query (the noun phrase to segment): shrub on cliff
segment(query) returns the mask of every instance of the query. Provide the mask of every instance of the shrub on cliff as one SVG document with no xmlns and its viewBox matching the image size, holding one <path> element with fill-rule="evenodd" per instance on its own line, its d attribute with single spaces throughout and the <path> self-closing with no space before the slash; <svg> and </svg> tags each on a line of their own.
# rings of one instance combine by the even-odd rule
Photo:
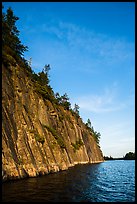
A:
<svg viewBox="0 0 137 204">
<path fill-rule="evenodd" d="M 83 142 L 81 139 L 78 139 L 78 141 L 77 139 L 75 143 L 71 143 L 71 144 L 73 147 L 75 153 L 77 149 L 78 151 L 82 145 L 83 146 L 84 143 Z"/>
<path fill-rule="evenodd" d="M 70 110 L 71 106 L 71 103 L 69 102 L 69 98 L 66 92 L 64 95 L 60 96 L 60 94 L 58 93 L 55 94 L 56 101 L 57 103 L 63 106 L 66 110 Z"/>
<path fill-rule="evenodd" d="M 66 148 L 65 144 L 63 140 L 58 134 L 56 130 L 52 127 L 45 125 L 43 126 L 46 127 L 49 132 L 51 132 L 51 133 L 57 141 L 57 142 L 61 148 L 62 149 Z"/>
<path fill-rule="evenodd" d="M 43 146 L 43 143 L 44 145 L 45 139 L 44 137 L 39 135 L 40 134 L 35 134 L 35 137 L 36 141 L 40 142 Z"/>
</svg>

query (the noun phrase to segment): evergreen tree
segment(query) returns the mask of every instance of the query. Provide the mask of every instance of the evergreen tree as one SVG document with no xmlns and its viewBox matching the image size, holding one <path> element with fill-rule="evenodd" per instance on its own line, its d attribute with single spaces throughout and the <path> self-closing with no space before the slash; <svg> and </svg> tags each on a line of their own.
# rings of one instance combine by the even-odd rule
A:
<svg viewBox="0 0 137 204">
<path fill-rule="evenodd" d="M 91 122 L 89 118 L 87 121 L 87 124 L 90 129 L 91 127 Z"/>
<path fill-rule="evenodd" d="M 73 109 L 76 114 L 79 115 L 79 107 L 76 103 L 74 106 L 74 109 Z"/>
<path fill-rule="evenodd" d="M 68 96 L 66 93 L 62 96 L 61 97 L 61 104 L 68 110 L 69 110 L 71 106 L 71 102 L 70 104 Z"/>
<path fill-rule="evenodd" d="M 23 55 L 24 52 L 27 51 L 27 46 L 22 45 L 20 40 L 18 36 L 19 36 L 19 32 L 15 24 L 16 24 L 16 22 L 19 18 L 14 15 L 12 9 L 10 8 L 8 8 L 6 14 L 3 13 L 2 16 L 2 47 L 3 51 L 4 51 L 9 54 L 13 56 L 14 57 Z"/>
<path fill-rule="evenodd" d="M 38 75 L 38 79 L 40 83 L 40 84 L 44 86 L 44 85 L 48 85 L 49 83 L 49 79 L 46 73 L 45 74 L 43 70 L 42 72 L 39 72 Z"/>
<path fill-rule="evenodd" d="M 126 153 L 126 154 L 124 158 L 126 160 L 135 160 L 135 153 L 131 152 L 130 152 Z"/>
<path fill-rule="evenodd" d="M 90 119 L 88 119 L 86 124 L 85 124 L 88 129 L 91 133 L 95 140 L 98 145 L 99 145 L 99 143 L 101 135 L 99 132 L 94 131 L 94 129 L 92 125 L 91 126 L 91 122 Z"/>
<path fill-rule="evenodd" d="M 55 97 L 57 101 L 57 103 L 61 104 L 61 97 L 59 93 L 57 92 L 55 95 Z"/>
<path fill-rule="evenodd" d="M 94 133 L 94 137 L 97 143 L 98 145 L 100 140 L 101 134 L 100 133 L 95 131 Z"/>
<path fill-rule="evenodd" d="M 47 65 L 45 65 L 43 69 L 43 71 L 47 76 L 48 77 L 50 76 L 48 75 L 50 70 L 51 69 L 49 64 Z"/>
</svg>

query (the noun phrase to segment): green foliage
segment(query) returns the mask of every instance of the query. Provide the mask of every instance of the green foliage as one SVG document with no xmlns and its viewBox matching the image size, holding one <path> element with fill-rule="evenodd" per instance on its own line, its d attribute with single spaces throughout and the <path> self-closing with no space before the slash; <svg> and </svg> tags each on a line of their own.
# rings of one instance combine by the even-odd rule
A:
<svg viewBox="0 0 137 204">
<path fill-rule="evenodd" d="M 56 101 L 55 100 L 52 88 L 49 86 L 45 84 L 46 85 L 43 85 L 39 78 L 41 77 L 35 74 L 33 74 L 33 75 L 35 79 L 35 89 L 37 93 L 41 94 L 43 98 L 51 101 L 52 102 Z"/>
<path fill-rule="evenodd" d="M 45 125 L 43 126 L 46 127 L 48 131 L 52 133 L 52 135 L 56 138 L 57 137 L 57 133 L 55 129 L 49 126 Z"/>
<path fill-rule="evenodd" d="M 67 93 L 63 94 L 65 95 L 60 96 L 60 94 L 58 93 L 55 94 L 56 101 L 57 103 L 63 106 L 66 110 L 70 110 L 71 104 L 69 101 L 69 99 Z"/>
<path fill-rule="evenodd" d="M 58 92 L 55 94 L 56 102 L 56 103 L 61 105 L 61 101 L 62 99 L 59 93 Z"/>
<path fill-rule="evenodd" d="M 49 64 L 47 65 L 45 65 L 43 69 L 43 71 L 47 76 L 48 79 L 49 75 L 48 76 L 50 69 L 51 69 Z"/>
<path fill-rule="evenodd" d="M 45 138 L 38 133 L 37 134 L 36 130 L 32 129 L 31 128 L 30 133 L 33 133 L 36 140 L 37 141 L 41 143 L 43 145 L 45 141 Z"/>
<path fill-rule="evenodd" d="M 19 56 L 23 55 L 24 52 L 27 51 L 27 46 L 22 45 L 20 40 L 18 36 L 19 36 L 19 32 L 15 24 L 16 24 L 16 22 L 19 18 L 15 16 L 11 8 L 9 8 L 8 7 L 6 15 L 5 13 L 2 13 L 2 49 L 5 49 L 6 45 L 7 46 L 12 50 L 12 54 L 13 54 L 12 56 L 14 57 L 13 55 L 18 55 Z"/>
<path fill-rule="evenodd" d="M 126 160 L 135 160 L 135 153 L 131 152 L 130 152 L 126 153 L 126 154 L 124 158 Z"/>
<path fill-rule="evenodd" d="M 69 108 L 71 109 L 69 109 L 71 113 L 75 118 L 77 121 L 78 124 L 78 119 L 80 118 L 79 113 L 79 107 L 76 103 L 74 106 L 74 109 Z"/>
<path fill-rule="evenodd" d="M 38 75 L 37 81 L 43 86 L 45 86 L 49 84 L 49 80 L 47 74 L 42 71 L 43 72 L 39 72 Z"/>
<path fill-rule="evenodd" d="M 73 111 L 78 115 L 79 115 L 79 109 L 80 107 L 76 104 L 75 103 Z"/>
<path fill-rule="evenodd" d="M 88 119 L 86 125 L 87 127 L 91 129 L 92 125 L 91 127 L 91 123 L 90 119 Z"/>
<path fill-rule="evenodd" d="M 71 144 L 73 147 L 74 152 L 76 152 L 76 150 L 79 150 L 81 146 L 83 146 L 84 143 L 83 142 L 80 138 L 78 141 L 77 139 L 75 143 L 71 143 Z"/>
<path fill-rule="evenodd" d="M 101 135 L 99 132 L 94 131 L 94 129 L 92 125 L 91 126 L 91 122 L 90 119 L 88 119 L 86 124 L 85 124 L 87 129 L 90 131 L 98 146 L 100 147 L 99 144 L 100 139 Z"/>
<path fill-rule="evenodd" d="M 9 8 L 8 7 L 6 15 L 5 13 L 2 13 L 2 59 L 4 64 L 8 67 L 9 65 L 16 66 L 16 64 L 17 62 L 20 66 L 21 67 L 25 68 L 28 73 L 32 73 L 32 70 L 30 66 L 28 65 L 27 60 L 25 60 L 22 56 L 25 51 L 27 51 L 27 46 L 24 46 L 21 42 L 19 38 L 19 32 L 16 26 L 16 22 L 19 18 L 15 16 L 11 8 Z"/>
<path fill-rule="evenodd" d="M 76 115 L 73 109 L 70 109 L 71 114 L 74 116 Z"/>
<path fill-rule="evenodd" d="M 32 69 L 29 65 L 27 60 L 26 59 L 22 57 L 21 60 L 19 57 L 19 60 L 18 60 L 21 66 L 24 67 L 27 72 L 27 75 L 28 73 L 30 77 L 31 77 L 33 73 Z"/>
<path fill-rule="evenodd" d="M 7 67 L 11 65 L 14 66 L 16 66 L 16 60 L 10 55 L 4 52 L 4 49 L 2 52 L 2 59 L 5 66 Z"/>
<path fill-rule="evenodd" d="M 114 158 L 110 156 L 111 157 L 105 156 L 104 155 L 104 160 L 114 160 Z"/>
<path fill-rule="evenodd" d="M 51 69 L 49 64 L 44 66 L 43 70 L 37 74 L 31 69 L 31 62 L 29 62 L 25 59 L 22 56 L 25 51 L 27 51 L 27 46 L 24 46 L 21 42 L 19 38 L 19 31 L 16 26 L 16 22 L 19 18 L 15 16 L 11 8 L 8 8 L 6 14 L 2 12 L 2 59 L 4 64 L 8 66 L 11 65 L 16 66 L 16 62 L 17 63 L 26 71 L 28 77 L 29 75 L 31 79 L 34 83 L 36 92 L 42 96 L 43 98 L 51 101 L 53 105 L 60 105 L 64 107 L 64 109 L 71 111 L 72 115 L 77 119 L 77 124 L 79 121 L 79 107 L 76 103 L 73 110 L 71 108 L 71 103 L 69 102 L 69 98 L 66 92 L 62 97 L 59 93 L 54 94 L 53 90 L 52 89 L 49 84 L 49 73 L 50 69 Z M 48 131 L 50 131 L 57 141 L 61 148 L 65 148 L 65 145 L 63 140 L 58 134 L 55 129 L 51 128 L 52 127 L 47 127 Z M 89 119 L 88 120 L 86 124 L 87 129 L 91 132 L 97 143 L 98 144 L 99 144 L 100 134 L 95 131 L 94 130 Z M 72 145 L 75 150 L 79 149 L 82 144 L 80 140 L 73 144 Z M 44 142 L 44 138 L 40 137 L 40 135 L 39 134 L 35 134 L 35 139 L 43 144 Z M 60 120 L 62 121 L 65 116 L 59 115 Z M 24 107 L 27 113 L 28 112 L 27 107 L 24 106 Z M 68 120 L 71 124 L 72 122 L 68 116 Z"/>
<path fill-rule="evenodd" d="M 73 116 L 74 116 L 77 121 L 78 124 L 78 119 L 80 118 L 79 114 L 77 114 L 74 110 L 70 108 L 69 112 L 70 111 L 72 115 Z"/>
<path fill-rule="evenodd" d="M 61 103 L 64 107 L 65 109 L 69 110 L 71 105 L 69 101 L 68 95 L 66 93 L 62 96 L 61 97 Z"/>
<path fill-rule="evenodd" d="M 34 135 L 36 136 L 35 137 L 36 141 L 40 142 L 43 146 L 43 143 L 44 145 L 45 139 L 42 135 L 41 137 L 38 133 Z"/>
<path fill-rule="evenodd" d="M 49 95 L 47 87 L 40 85 L 39 83 L 35 83 L 35 88 L 36 92 L 41 94 L 44 98 L 49 99 Z"/>
<path fill-rule="evenodd" d="M 38 83 L 35 84 L 40 86 L 38 87 L 42 89 L 43 89 L 44 93 L 45 91 L 48 92 L 46 91 L 51 92 L 49 93 L 53 95 L 53 92 L 50 86 L 49 85 L 48 70 L 49 72 L 50 68 L 49 65 L 45 65 L 45 66 L 42 71 L 43 72 L 39 72 L 37 75 L 34 71 L 32 74 L 32 80 Z"/>
<path fill-rule="evenodd" d="M 36 82 L 36 89 L 37 93 L 41 94 L 43 98 L 49 100 L 53 103 L 56 103 L 62 105 L 66 110 L 70 110 L 71 102 L 70 104 L 69 99 L 66 93 L 62 96 L 60 97 L 58 94 L 57 99 L 54 95 L 54 93 L 52 89 L 49 84 L 49 73 L 50 69 L 51 69 L 49 64 L 44 66 L 43 70 L 37 74 L 32 71 L 31 67 L 31 63 L 23 58 L 22 56 L 25 51 L 27 51 L 27 46 L 24 46 L 21 42 L 19 38 L 19 31 L 16 26 L 16 21 L 20 19 L 19 18 L 15 16 L 11 8 L 9 8 L 8 7 L 6 15 L 4 12 L 2 15 L 2 51 L 3 63 L 8 66 L 11 65 L 15 66 L 17 61 L 17 63 L 22 67 L 26 69 L 27 75 L 31 77 L 32 81 Z"/>
<path fill-rule="evenodd" d="M 56 100 L 54 96 L 54 93 L 52 89 L 49 84 L 49 80 L 48 75 L 49 68 L 48 67 L 48 71 L 44 69 L 43 69 L 41 73 L 40 71 L 37 75 L 34 71 L 31 76 L 32 80 L 35 84 L 35 89 L 37 93 L 41 94 L 41 96 L 45 99 L 49 100 L 54 103 Z"/>
<path fill-rule="evenodd" d="M 99 144 L 101 134 L 100 133 L 95 131 L 93 134 L 93 136 L 97 144 Z"/>
<path fill-rule="evenodd" d="M 44 128 L 45 126 L 50 133 L 51 131 L 51 133 L 57 141 L 57 142 L 62 149 L 66 148 L 66 147 L 62 138 L 60 137 L 55 129 L 49 126 L 44 125 Z"/>
</svg>

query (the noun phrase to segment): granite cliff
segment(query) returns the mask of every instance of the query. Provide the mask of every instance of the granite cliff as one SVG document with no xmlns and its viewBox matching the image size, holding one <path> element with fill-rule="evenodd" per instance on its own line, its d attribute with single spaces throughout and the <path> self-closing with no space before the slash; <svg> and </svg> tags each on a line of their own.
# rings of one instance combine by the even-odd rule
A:
<svg viewBox="0 0 137 204">
<path fill-rule="evenodd" d="M 3 64 L 2 67 L 2 172 L 3 180 L 15 179 L 27 177 L 33 177 L 63 170 L 65 170 L 74 165 L 80 163 L 93 163 L 102 162 L 104 159 L 101 151 L 90 131 L 88 130 L 80 117 L 76 117 L 72 112 L 57 104 L 47 99 L 44 99 L 42 95 L 36 91 L 36 85 L 23 68 L 14 61 L 7 66 Z"/>
<path fill-rule="evenodd" d="M 36 74 L 31 68 L 31 63 L 22 57 L 25 51 L 27 51 L 27 47 L 22 44 L 19 38 L 19 31 L 15 24 L 19 18 L 15 16 L 12 9 L 8 8 L 6 13 L 2 13 L 2 175 L 3 181 L 28 177 L 33 177 L 63 170 L 65 170 L 74 165 L 80 163 L 91 163 L 102 162 L 104 159 L 98 143 L 98 138 L 91 129 L 87 125 L 83 123 L 77 111 L 72 110 L 70 107 L 70 103 L 65 95 L 60 98 L 59 94 L 55 95 L 49 84 L 48 71 L 50 67 L 49 66 L 45 66 L 43 71 Z"/>
</svg>

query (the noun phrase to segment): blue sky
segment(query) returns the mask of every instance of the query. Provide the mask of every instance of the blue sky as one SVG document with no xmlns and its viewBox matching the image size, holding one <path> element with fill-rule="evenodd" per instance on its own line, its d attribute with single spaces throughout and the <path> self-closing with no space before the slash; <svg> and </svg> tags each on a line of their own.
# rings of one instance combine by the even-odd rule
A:
<svg viewBox="0 0 137 204">
<path fill-rule="evenodd" d="M 29 51 L 24 54 L 26 59 L 32 58 L 32 69 L 36 72 L 41 71 L 45 64 L 50 64 L 51 68 L 50 73 L 50 84 L 54 91 L 62 94 L 67 93 L 73 108 L 75 103 L 80 106 L 80 115 L 85 123 L 89 117 L 95 130 L 101 133 L 100 145 L 104 155 L 115 157 L 122 157 L 129 151 L 135 151 L 135 2 L 121 2 L 48 2 L 7 2 L 3 3 L 5 9 L 11 6 L 15 15 L 20 18 L 16 25 L 20 31 L 20 36 L 21 42 L 29 47 Z"/>
</svg>

